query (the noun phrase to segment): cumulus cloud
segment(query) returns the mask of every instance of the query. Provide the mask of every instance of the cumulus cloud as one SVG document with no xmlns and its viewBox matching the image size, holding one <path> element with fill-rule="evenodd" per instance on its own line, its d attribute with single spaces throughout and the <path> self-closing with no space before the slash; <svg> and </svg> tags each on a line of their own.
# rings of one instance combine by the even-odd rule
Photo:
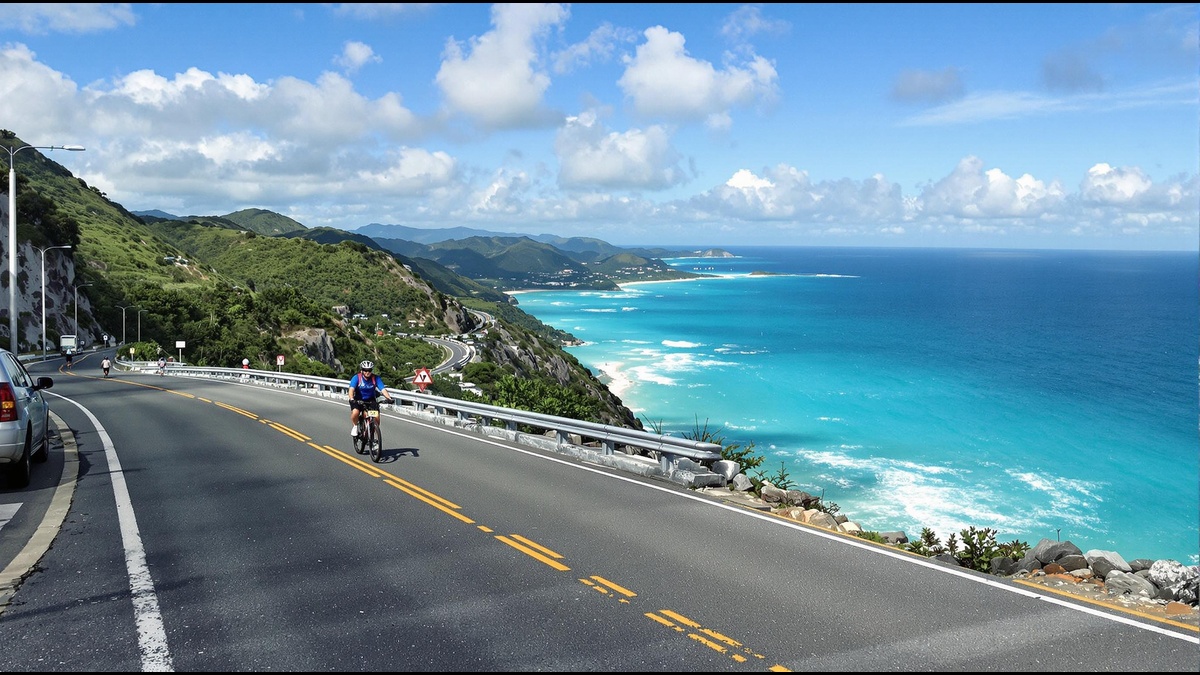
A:
<svg viewBox="0 0 1200 675">
<path fill-rule="evenodd" d="M 536 42 L 548 29 L 564 22 L 569 14 L 563 6 L 556 4 L 495 5 L 492 11 L 493 30 L 473 40 L 466 46 L 451 38 L 445 46 L 442 63 L 435 80 L 452 112 L 464 114 L 486 127 L 497 129 L 516 128 L 543 125 L 553 118 L 543 107 L 543 97 L 550 84 L 550 78 L 540 67 Z"/>
<path fill-rule="evenodd" d="M 812 183 L 808 172 L 783 164 L 765 170 L 761 176 L 748 169 L 738 170 L 723 184 L 692 200 L 693 206 L 706 212 L 748 220 L 766 220 L 795 221 L 806 224 L 860 221 L 864 219 L 898 220 L 903 218 L 903 206 L 899 186 L 889 182 L 880 174 L 861 181 L 845 179 Z"/>
<path fill-rule="evenodd" d="M 720 119 L 731 107 L 748 105 L 773 98 L 776 94 L 778 76 L 772 63 L 759 56 L 753 56 L 740 65 L 731 65 L 719 70 L 710 63 L 691 57 L 684 48 L 685 40 L 681 34 L 657 25 L 644 31 L 645 42 L 637 47 L 635 56 L 625 58 L 626 70 L 617 83 L 637 113 L 645 117 L 683 122 L 707 119 Z"/>
<path fill-rule="evenodd" d="M 1086 202 L 1097 204 L 1113 205 L 1126 204 L 1136 200 L 1151 189 L 1153 183 L 1137 168 L 1114 168 L 1104 162 L 1090 168 L 1080 187 L 1080 197 Z"/>
<path fill-rule="evenodd" d="M 587 112 L 568 120 L 558 133 L 554 147 L 560 163 L 559 184 L 568 188 L 645 189 L 661 189 L 682 182 L 686 177 L 679 166 L 681 157 L 671 144 L 668 130 L 655 125 L 644 129 L 631 129 L 621 133 L 606 131 L 594 113 Z"/>
<path fill-rule="evenodd" d="M 977 157 L 970 156 L 961 160 L 952 173 L 925 189 L 919 197 L 920 209 L 924 216 L 949 216 L 972 219 L 1006 218 L 1039 215 L 1053 210 L 1065 197 L 1062 186 L 1055 181 L 1048 185 L 1026 173 L 1016 180 L 997 169 L 983 170 L 983 162 Z"/>
<path fill-rule="evenodd" d="M 368 63 L 379 63 L 383 60 L 376 54 L 370 46 L 358 41 L 347 41 L 344 46 L 342 53 L 334 58 L 334 63 L 339 66 L 347 73 L 354 73 Z"/>
</svg>

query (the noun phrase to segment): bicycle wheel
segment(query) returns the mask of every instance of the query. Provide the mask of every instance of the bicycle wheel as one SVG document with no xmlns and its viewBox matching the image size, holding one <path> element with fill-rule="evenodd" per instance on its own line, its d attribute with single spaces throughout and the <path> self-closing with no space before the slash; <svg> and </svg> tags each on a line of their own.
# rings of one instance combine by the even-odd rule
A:
<svg viewBox="0 0 1200 675">
<path fill-rule="evenodd" d="M 367 436 L 368 432 L 365 425 L 360 418 L 358 425 L 359 433 L 352 438 L 354 449 L 357 454 L 366 454 L 367 450 L 367 444 L 368 440 Z"/>
<path fill-rule="evenodd" d="M 374 463 L 378 463 L 382 461 L 382 436 L 380 426 L 376 420 L 371 425 L 371 433 L 370 456 Z"/>
</svg>

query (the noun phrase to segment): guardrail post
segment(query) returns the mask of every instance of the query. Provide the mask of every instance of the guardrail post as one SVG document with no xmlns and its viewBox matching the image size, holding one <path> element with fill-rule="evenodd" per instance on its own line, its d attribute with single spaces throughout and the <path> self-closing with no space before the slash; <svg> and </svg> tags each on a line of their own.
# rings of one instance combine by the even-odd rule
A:
<svg viewBox="0 0 1200 675">
<path fill-rule="evenodd" d="M 664 476 L 669 478 L 677 461 L 676 456 L 660 449 L 658 452 L 660 468 Z"/>
</svg>

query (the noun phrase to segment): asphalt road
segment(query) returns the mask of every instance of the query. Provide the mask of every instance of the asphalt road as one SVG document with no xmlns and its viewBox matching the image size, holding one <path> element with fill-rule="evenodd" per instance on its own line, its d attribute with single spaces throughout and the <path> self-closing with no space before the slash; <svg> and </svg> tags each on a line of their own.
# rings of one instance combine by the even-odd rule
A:
<svg viewBox="0 0 1200 675">
<path fill-rule="evenodd" d="M 255 670 L 652 671 L 880 670 L 889 671 L 1198 671 L 1200 653 L 1196 630 L 1079 602 L 732 505 L 668 484 L 393 414 L 384 419 L 385 462 L 377 465 L 350 450 L 348 407 L 342 402 L 235 383 L 116 373 L 105 381 L 96 354 L 77 359 L 71 373 L 53 371 L 52 410 L 63 426 L 49 462 L 36 466 L 29 490 L 0 492 L 0 569 L 0 601 L 0 669 L 7 671 Z M 30 367 L 37 375 L 56 369 L 54 362 Z"/>
</svg>

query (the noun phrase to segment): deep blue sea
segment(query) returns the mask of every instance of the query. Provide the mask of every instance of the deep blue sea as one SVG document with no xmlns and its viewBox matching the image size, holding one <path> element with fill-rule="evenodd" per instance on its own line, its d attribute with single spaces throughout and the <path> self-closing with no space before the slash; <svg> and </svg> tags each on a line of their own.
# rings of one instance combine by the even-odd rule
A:
<svg viewBox="0 0 1200 675">
<path fill-rule="evenodd" d="M 630 284 L 615 292 L 545 291 L 515 294 L 522 310 L 586 342 L 568 350 L 611 388 L 647 427 L 684 436 L 703 426 L 764 456 L 763 477 L 785 473 L 792 486 L 822 497 L 869 531 L 904 530 L 912 540 L 927 526 L 942 539 L 969 527 L 997 529 L 997 542 L 1069 540 L 1083 550 L 1113 550 L 1129 560 L 1169 558 L 1197 565 L 1200 541 L 1200 258 L 1197 253 L 998 250 L 726 247 L 736 258 L 679 258 L 665 261 L 678 269 L 717 275 L 711 279 Z"/>
</svg>

